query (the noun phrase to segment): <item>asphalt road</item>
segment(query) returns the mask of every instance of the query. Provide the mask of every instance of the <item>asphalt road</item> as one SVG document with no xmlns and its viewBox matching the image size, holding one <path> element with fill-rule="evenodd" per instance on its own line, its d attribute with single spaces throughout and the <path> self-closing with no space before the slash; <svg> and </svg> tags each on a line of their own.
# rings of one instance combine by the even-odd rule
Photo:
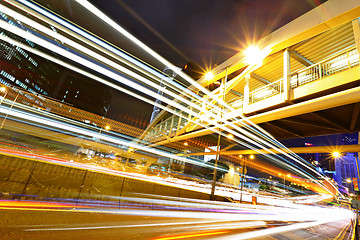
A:
<svg viewBox="0 0 360 240">
<path fill-rule="evenodd" d="M 345 219 L 320 225 L 302 228 L 300 226 L 307 226 L 308 221 L 300 222 L 257 220 L 250 220 L 246 218 L 242 219 L 240 214 L 228 213 L 228 218 L 224 213 L 184 211 L 162 211 L 138 209 L 118 210 L 101 210 L 91 209 L 87 210 L 61 209 L 43 209 L 38 207 L 34 209 L 0 209 L 0 239 L 7 240 L 49 240 L 53 239 L 62 240 L 68 239 L 85 240 L 139 239 L 143 240 L 150 239 L 166 240 L 175 239 L 277 239 L 285 240 L 290 239 L 314 239 L 318 240 L 327 239 L 344 239 L 347 232 L 347 227 L 350 227 L 350 219 Z"/>
</svg>

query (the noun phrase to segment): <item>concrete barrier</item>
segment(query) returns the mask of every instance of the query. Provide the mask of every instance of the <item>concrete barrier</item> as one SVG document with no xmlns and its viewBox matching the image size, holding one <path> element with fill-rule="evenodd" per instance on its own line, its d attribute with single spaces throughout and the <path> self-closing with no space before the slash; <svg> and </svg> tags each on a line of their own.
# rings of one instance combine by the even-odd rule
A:
<svg viewBox="0 0 360 240">
<path fill-rule="evenodd" d="M 33 197 L 26 197 L 37 199 L 37 197 L 51 199 L 49 200 L 62 198 L 65 199 L 74 199 L 78 198 L 81 188 L 83 180 L 84 181 L 86 170 L 77 169 L 59 165 L 46 163 L 37 161 L 37 163 L 32 174 L 23 194 L 29 196 L 35 196 Z"/>
<path fill-rule="evenodd" d="M 37 162 L 35 161 L 30 161 L 25 159 L 4 155 L 0 155 L 0 193 L 2 193 L 2 198 L 14 198 L 14 196 L 19 196 L 24 193 L 26 185 L 30 179 L 31 173 L 33 172 Z"/>
<path fill-rule="evenodd" d="M 209 194 L 199 192 L 173 186 L 151 182 L 144 180 L 114 175 L 112 174 L 71 167 L 63 165 L 44 162 L 28 158 L 14 156 L 0 155 L 0 198 L 48 200 L 71 200 L 75 203 L 98 202 L 103 205 L 107 205 L 111 207 L 130 207 L 133 203 L 131 198 L 138 198 L 142 194 L 168 196 L 178 198 L 188 198 L 210 200 Z M 149 207 L 149 202 L 142 205 Z M 224 198 L 218 197 L 217 200 L 224 200 Z"/>
</svg>

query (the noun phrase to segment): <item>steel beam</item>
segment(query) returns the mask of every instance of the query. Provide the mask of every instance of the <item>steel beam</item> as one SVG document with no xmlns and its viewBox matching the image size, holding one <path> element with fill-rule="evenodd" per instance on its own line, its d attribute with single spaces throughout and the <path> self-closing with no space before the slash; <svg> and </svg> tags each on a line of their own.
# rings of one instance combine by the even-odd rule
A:
<svg viewBox="0 0 360 240">
<path fill-rule="evenodd" d="M 219 151 L 218 154 L 221 155 L 240 155 L 240 154 L 244 155 L 253 154 L 253 155 L 258 154 L 271 154 L 292 153 L 300 154 L 305 153 L 327 153 L 331 154 L 332 152 L 337 151 L 342 153 L 349 152 L 360 152 L 360 144 L 357 144 L 353 145 L 343 145 L 325 146 L 303 147 L 284 148 L 270 149 L 251 149 L 243 150 L 223 151 Z M 208 153 L 210 152 L 203 152 L 201 153 L 194 153 L 184 154 L 182 155 L 191 156 L 214 155 L 214 152 Z"/>
<path fill-rule="evenodd" d="M 315 64 L 297 52 L 293 50 L 290 50 L 290 56 L 294 59 L 302 64 L 307 67 L 312 65 Z"/>
<path fill-rule="evenodd" d="M 355 103 L 360 102 L 360 87 L 354 88 L 331 94 L 303 102 L 284 107 L 259 114 L 247 118 L 243 118 L 233 123 L 236 123 L 240 125 L 258 124 L 261 123 L 277 120 L 295 116 L 314 112 L 336 107 Z M 184 140 L 191 138 L 198 137 L 206 135 L 213 133 L 215 129 L 214 127 L 209 127 L 211 128 L 203 129 L 179 136 L 163 141 L 156 143 L 157 145 L 161 145 L 173 142 Z"/>
</svg>

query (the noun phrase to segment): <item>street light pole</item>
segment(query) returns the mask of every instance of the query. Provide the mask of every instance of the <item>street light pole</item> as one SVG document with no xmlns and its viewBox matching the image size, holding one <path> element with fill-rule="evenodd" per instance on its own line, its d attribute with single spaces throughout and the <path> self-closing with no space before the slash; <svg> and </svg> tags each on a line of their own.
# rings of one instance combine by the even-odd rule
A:
<svg viewBox="0 0 360 240">
<path fill-rule="evenodd" d="M 239 157 L 243 159 L 242 172 L 240 186 L 240 203 L 242 203 L 242 198 L 243 188 L 245 176 L 246 172 L 245 174 L 246 165 L 245 156 L 244 158 L 241 154 Z M 249 158 L 250 159 L 254 159 L 254 155 L 250 155 Z"/>
<path fill-rule="evenodd" d="M 215 197 L 216 178 L 217 176 L 217 165 L 219 157 L 220 144 L 221 134 L 221 129 L 219 125 L 219 130 L 218 139 L 217 143 L 216 156 L 213 173 L 213 178 L 212 182 L 211 191 L 210 200 L 216 200 Z M 225 78 L 222 79 L 222 84 L 224 88 L 222 99 L 224 102 L 225 98 L 225 91 L 226 87 L 225 85 L 227 78 L 227 70 L 228 72 L 227 68 L 226 71 Z M 220 116 L 220 121 L 222 121 L 222 109 L 221 107 Z M 221 124 L 221 123 L 222 122 L 218 123 Z"/>
<path fill-rule="evenodd" d="M 241 179 L 240 185 L 241 183 L 240 190 L 240 203 L 242 203 L 242 199 L 243 185 L 244 174 L 245 168 L 245 158 L 243 158 L 242 172 Z"/>
<path fill-rule="evenodd" d="M 210 200 L 216 200 L 215 197 L 215 188 L 216 184 L 217 170 L 217 165 L 219 157 L 220 143 L 220 138 L 221 134 L 219 132 L 218 139 L 216 153 L 216 157 L 214 166 L 213 175 L 211 191 Z"/>
</svg>

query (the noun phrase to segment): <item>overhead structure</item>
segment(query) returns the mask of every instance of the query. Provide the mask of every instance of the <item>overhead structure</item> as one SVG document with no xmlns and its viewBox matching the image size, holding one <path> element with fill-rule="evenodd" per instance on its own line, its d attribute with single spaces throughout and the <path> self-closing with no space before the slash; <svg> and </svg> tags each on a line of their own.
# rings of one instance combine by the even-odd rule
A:
<svg viewBox="0 0 360 240">
<path fill-rule="evenodd" d="M 213 110 L 212 103 L 223 108 L 222 121 L 222 126 L 232 129 L 237 126 L 242 128 L 246 125 L 257 124 L 263 129 L 277 139 L 296 138 L 301 137 L 359 131 L 360 73 L 359 61 L 360 37 L 359 19 L 360 15 L 360 4 L 356 1 L 329 0 L 260 40 L 256 45 L 265 55 L 261 63 L 249 64 L 243 51 L 235 55 L 212 70 L 214 74 L 212 79 L 201 78 L 197 81 L 205 87 L 219 79 L 226 78 L 226 83 L 213 90 L 211 95 L 205 95 L 198 105 L 204 110 L 197 113 L 204 117 L 210 113 L 216 114 L 218 110 Z M 167 115 L 165 110 L 150 125 L 142 137 L 154 145 L 161 145 L 207 135 L 214 133 L 216 127 L 212 121 L 195 115 L 190 112 L 181 112 L 177 115 Z M 224 94 L 225 104 L 219 101 Z M 214 100 L 214 96 L 218 96 L 218 101 Z"/>
</svg>

